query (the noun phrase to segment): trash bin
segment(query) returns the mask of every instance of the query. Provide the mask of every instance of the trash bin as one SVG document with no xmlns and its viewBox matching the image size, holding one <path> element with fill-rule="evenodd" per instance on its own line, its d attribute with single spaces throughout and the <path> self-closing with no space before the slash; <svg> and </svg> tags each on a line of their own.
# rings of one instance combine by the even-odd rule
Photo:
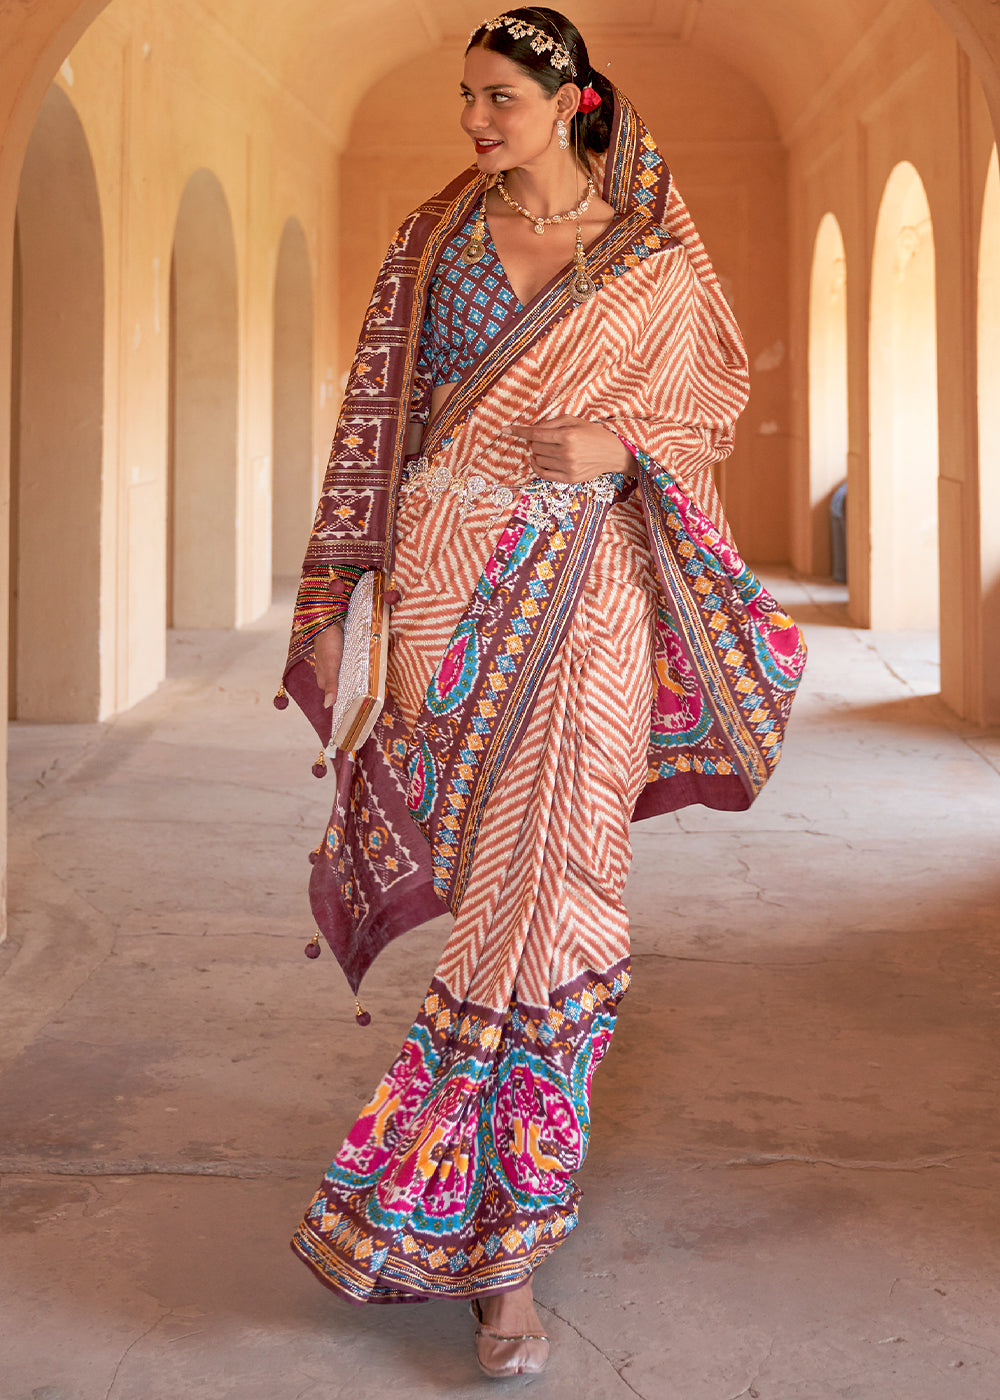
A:
<svg viewBox="0 0 1000 1400">
<path fill-rule="evenodd" d="M 833 493 L 830 502 L 831 571 L 834 581 L 843 583 L 847 581 L 846 516 L 846 506 L 847 484 L 846 479 Z"/>
</svg>

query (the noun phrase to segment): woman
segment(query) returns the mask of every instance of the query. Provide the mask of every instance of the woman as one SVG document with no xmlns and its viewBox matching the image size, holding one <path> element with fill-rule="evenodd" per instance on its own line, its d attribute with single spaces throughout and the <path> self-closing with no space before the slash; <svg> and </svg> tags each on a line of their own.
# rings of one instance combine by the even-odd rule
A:
<svg viewBox="0 0 1000 1400">
<path fill-rule="evenodd" d="M 804 654 L 798 632 L 737 557 L 721 515 L 710 468 L 729 452 L 747 392 L 746 360 L 738 329 L 655 143 L 623 95 L 592 69 L 579 31 L 556 10 L 524 7 L 478 27 L 465 54 L 462 127 L 475 144 L 476 164 L 407 219 L 389 250 L 369 306 L 309 547 L 284 682 L 326 741 L 336 692 L 346 598 L 363 570 L 391 567 L 394 596 L 386 708 L 370 740 L 337 763 L 338 793 L 326 838 L 314 854 L 311 894 L 317 921 L 354 987 L 389 940 L 449 906 L 457 919 L 412 1032 L 335 1158 L 292 1244 L 323 1281 L 352 1302 L 468 1298 L 479 1321 L 475 1345 L 482 1369 L 495 1376 L 542 1370 L 548 1347 L 532 1300 L 531 1273 L 577 1223 L 578 1191 L 570 1177 L 588 1146 L 590 1078 L 608 1045 L 629 974 L 628 924 L 621 896 L 630 857 L 628 822 L 695 802 L 729 810 L 747 808 L 773 769 Z"/>
</svg>

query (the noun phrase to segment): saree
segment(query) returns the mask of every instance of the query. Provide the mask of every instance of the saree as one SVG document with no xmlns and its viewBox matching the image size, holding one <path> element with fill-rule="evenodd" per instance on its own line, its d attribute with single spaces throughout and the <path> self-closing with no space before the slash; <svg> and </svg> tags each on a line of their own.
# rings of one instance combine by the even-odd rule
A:
<svg viewBox="0 0 1000 1400">
<path fill-rule="evenodd" d="M 628 921 L 622 895 L 630 858 L 629 822 L 696 802 L 731 811 L 748 807 L 774 769 L 805 655 L 799 631 L 739 557 L 723 517 L 710 468 L 732 449 L 734 423 L 747 398 L 746 358 L 737 326 L 652 136 L 619 93 L 610 148 L 600 176 L 616 219 L 586 255 L 597 295 L 577 306 L 561 278 L 542 290 L 480 353 L 425 434 L 418 463 L 405 463 L 404 440 L 429 289 L 442 249 L 483 196 L 484 178 L 473 169 L 415 212 L 397 234 L 376 284 L 348 388 L 304 568 L 284 683 L 326 742 L 330 720 L 311 669 L 311 642 L 363 568 L 391 566 L 394 592 L 386 705 L 372 735 L 355 754 L 339 756 L 332 819 L 314 855 L 310 891 L 314 915 L 354 991 L 386 943 L 447 907 L 457 918 L 409 1036 L 332 1162 L 291 1244 L 325 1284 L 354 1303 L 476 1296 L 518 1287 L 578 1223 L 579 1191 L 573 1178 L 589 1146 L 591 1079 L 611 1040 L 618 1006 L 630 983 Z M 534 477 L 528 448 L 507 427 L 565 413 L 601 423 L 630 446 L 637 475 L 613 474 L 568 487 Z"/>
</svg>

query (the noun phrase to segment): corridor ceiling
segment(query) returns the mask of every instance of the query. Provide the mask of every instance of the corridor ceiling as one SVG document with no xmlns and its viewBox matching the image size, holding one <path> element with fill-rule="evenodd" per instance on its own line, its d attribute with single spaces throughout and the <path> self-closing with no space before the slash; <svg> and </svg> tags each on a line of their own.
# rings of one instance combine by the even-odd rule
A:
<svg viewBox="0 0 1000 1400">
<path fill-rule="evenodd" d="M 773 107 L 780 129 L 786 133 L 845 64 L 869 31 L 891 19 L 901 0 L 705 0 L 623 0 L 613 7 L 615 22 L 610 25 L 608 0 L 563 0 L 564 10 L 582 30 L 597 64 L 604 46 L 626 42 L 695 45 L 741 71 L 755 81 Z M 367 88 L 387 71 L 427 50 L 454 43 L 458 58 L 472 28 L 495 13 L 483 0 L 290 0 L 277 5 L 271 0 L 200 0 L 200 5 L 247 48 L 280 86 L 298 95 L 338 140 L 346 135 L 354 105 Z M 419 91 L 399 92 L 401 105 L 420 102 Z"/>
</svg>

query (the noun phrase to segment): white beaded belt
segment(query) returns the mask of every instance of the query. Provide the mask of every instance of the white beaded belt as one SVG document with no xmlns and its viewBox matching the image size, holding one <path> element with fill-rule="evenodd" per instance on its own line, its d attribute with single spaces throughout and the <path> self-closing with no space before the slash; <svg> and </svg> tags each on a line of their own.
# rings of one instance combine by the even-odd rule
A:
<svg viewBox="0 0 1000 1400">
<path fill-rule="evenodd" d="M 444 466 L 434 467 L 429 458 L 422 456 L 406 465 L 401 491 L 407 497 L 422 486 L 433 504 L 437 504 L 447 490 L 456 497 L 461 521 L 481 502 L 492 507 L 492 520 L 496 519 L 513 504 L 516 492 L 504 485 L 490 482 L 480 473 L 465 469 L 454 475 Z M 582 494 L 608 504 L 613 503 L 625 480 L 622 473 L 609 473 L 588 481 L 573 483 L 554 482 L 538 478 L 529 479 L 521 490 L 530 497 L 526 520 L 536 528 L 545 528 L 558 523 L 571 513 L 573 504 Z"/>
</svg>

